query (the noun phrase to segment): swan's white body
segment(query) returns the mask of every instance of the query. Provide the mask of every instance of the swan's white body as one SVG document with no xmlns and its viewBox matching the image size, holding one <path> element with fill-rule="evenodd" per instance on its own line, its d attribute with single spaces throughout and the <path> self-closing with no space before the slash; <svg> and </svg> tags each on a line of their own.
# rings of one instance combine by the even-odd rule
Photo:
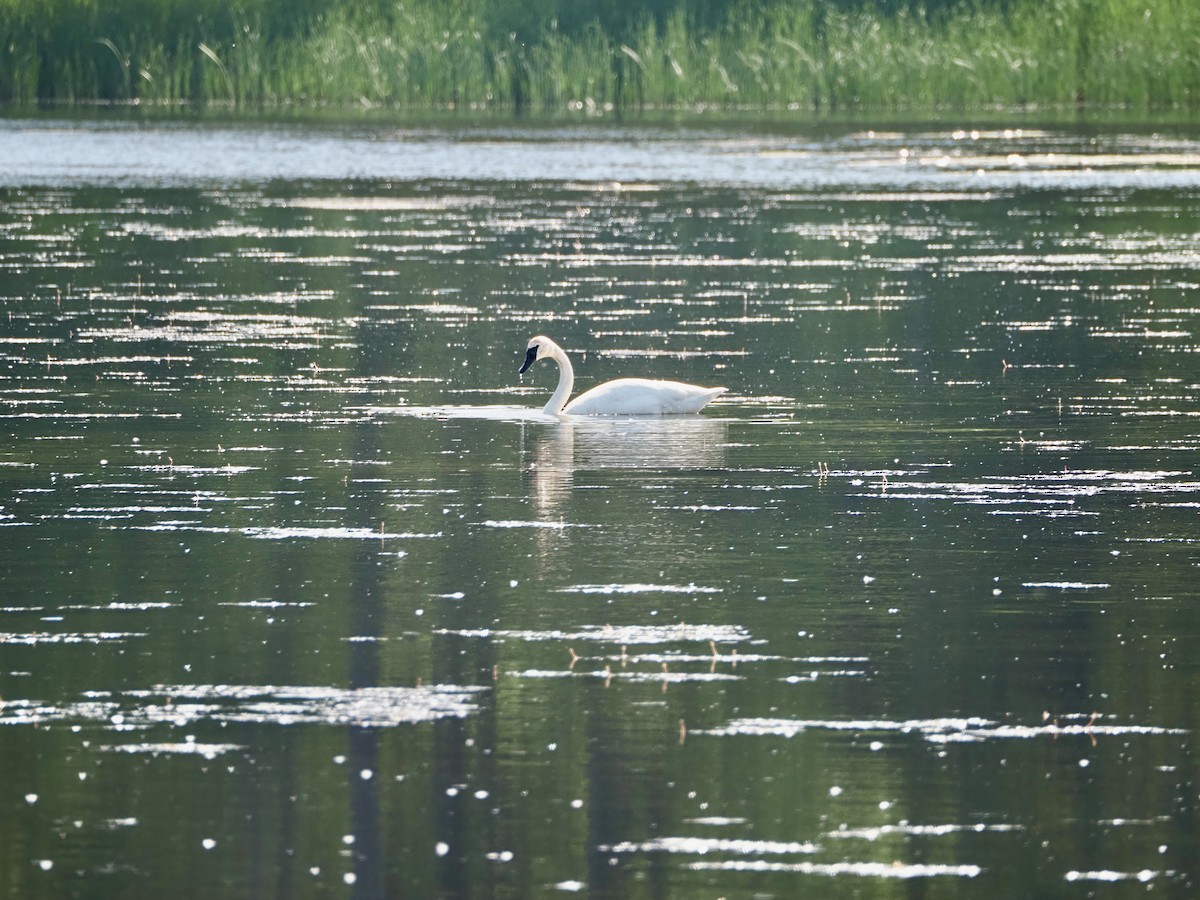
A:
<svg viewBox="0 0 1200 900">
<path fill-rule="evenodd" d="M 573 367 L 565 352 L 552 339 L 539 335 L 530 340 L 525 361 L 519 372 L 524 373 L 536 360 L 547 358 L 554 360 L 559 368 L 558 386 L 542 411 L 548 415 L 662 415 L 695 413 L 725 391 L 724 387 L 709 388 L 673 381 L 624 378 L 607 382 L 589 390 L 568 402 L 574 383 Z"/>
</svg>

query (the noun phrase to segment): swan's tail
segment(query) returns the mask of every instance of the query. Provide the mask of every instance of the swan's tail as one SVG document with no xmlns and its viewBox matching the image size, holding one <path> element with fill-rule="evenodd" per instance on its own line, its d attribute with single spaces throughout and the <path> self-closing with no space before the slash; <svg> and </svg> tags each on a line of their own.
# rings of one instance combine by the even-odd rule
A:
<svg viewBox="0 0 1200 900">
<path fill-rule="evenodd" d="M 696 398 L 696 405 L 693 411 L 697 412 L 714 400 L 722 394 L 727 392 L 727 388 L 723 387 L 716 387 L 705 390 L 701 395 Z"/>
</svg>

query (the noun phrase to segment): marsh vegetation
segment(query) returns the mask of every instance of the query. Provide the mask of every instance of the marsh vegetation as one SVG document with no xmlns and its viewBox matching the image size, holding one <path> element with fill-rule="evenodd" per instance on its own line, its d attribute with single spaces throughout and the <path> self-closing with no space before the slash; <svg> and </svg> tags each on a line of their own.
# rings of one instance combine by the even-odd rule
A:
<svg viewBox="0 0 1200 900">
<path fill-rule="evenodd" d="M 1038 106 L 1152 109 L 1193 106 L 1200 95 L 1200 7 L 1188 0 L 938 0 L 921 4 L 899 0 L 792 0 L 783 4 L 737 0 L 569 3 L 565 0 L 518 3 L 507 0 L 418 0 L 354 3 L 343 0 L 259 0 L 176 2 L 61 0 L 5 0 L 0 5 L 0 101 L 16 104 L 119 102 L 505 109 L 604 111 L 609 109 L 724 107 L 812 110 L 924 110 Z"/>
</svg>

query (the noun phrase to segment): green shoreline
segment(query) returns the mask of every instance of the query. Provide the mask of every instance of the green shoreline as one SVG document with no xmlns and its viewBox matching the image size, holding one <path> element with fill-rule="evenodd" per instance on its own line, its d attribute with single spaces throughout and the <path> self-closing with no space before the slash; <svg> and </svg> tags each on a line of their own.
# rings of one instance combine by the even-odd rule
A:
<svg viewBox="0 0 1200 900">
<path fill-rule="evenodd" d="M 613 128 L 615 134 L 726 138 L 738 134 L 762 137 L 832 139 L 863 134 L 912 134 L 924 132 L 1011 132 L 1017 137 L 1043 132 L 1093 134 L 1099 138 L 1119 134 L 1145 134 L 1189 140 L 1200 140 L 1200 122 L 1191 110 L 1060 108 L 945 110 L 843 110 L 836 112 L 797 112 L 767 108 L 724 108 L 622 109 L 591 115 L 565 110 L 416 108 L 292 105 L 250 107 L 216 103 L 197 105 L 184 102 L 167 104 L 94 102 L 84 104 L 0 105 L 0 123 L 11 122 L 31 127 L 60 127 L 104 125 L 230 127 L 328 129 L 335 131 L 360 128 L 366 133 L 436 133 L 471 140 L 561 139 L 565 135 L 602 133 Z"/>
<path fill-rule="evenodd" d="M 242 0 L 231 5 L 213 0 L 0 0 L 0 104 L 11 107 L 125 104 L 274 108 L 532 110 L 601 115 L 628 110 L 817 113 L 881 112 L 951 114 L 964 111 L 1194 111 L 1200 103 L 1200 4 L 1185 0 L 931 0 L 932 10 L 900 0 L 790 0 L 778 3 L 667 0 L 636 6 L 618 1 L 589 4 L 605 16 L 561 23 L 570 0 L 518 4 L 505 0 L 372 0 Z"/>
</svg>

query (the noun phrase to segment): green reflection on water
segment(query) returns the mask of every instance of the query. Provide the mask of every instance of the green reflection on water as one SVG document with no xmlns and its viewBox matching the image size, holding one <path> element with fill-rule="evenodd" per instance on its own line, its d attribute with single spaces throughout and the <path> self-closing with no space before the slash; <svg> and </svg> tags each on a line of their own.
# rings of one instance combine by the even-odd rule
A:
<svg viewBox="0 0 1200 900">
<path fill-rule="evenodd" d="M 281 182 L 260 188 L 5 189 L 0 231 L 5 323 L 0 347 L 2 640 L 0 749 L 9 766 L 2 863 L 10 895 L 128 895 L 195 887 L 196 895 L 558 895 L 581 883 L 596 896 L 863 895 L 1010 896 L 1016 881 L 1052 895 L 1070 884 L 1145 886 L 1185 895 L 1195 878 L 1194 704 L 1196 436 L 1194 192 L 867 192 L 661 185 L 650 191 L 591 185 L 430 181 L 410 183 Z M 538 419 L 550 376 L 514 376 L 529 334 L 545 331 L 573 351 L 581 387 L 627 373 L 729 384 L 732 394 L 698 420 L 557 423 Z M 463 709 L 438 705 L 456 687 L 473 688 Z"/>
</svg>

